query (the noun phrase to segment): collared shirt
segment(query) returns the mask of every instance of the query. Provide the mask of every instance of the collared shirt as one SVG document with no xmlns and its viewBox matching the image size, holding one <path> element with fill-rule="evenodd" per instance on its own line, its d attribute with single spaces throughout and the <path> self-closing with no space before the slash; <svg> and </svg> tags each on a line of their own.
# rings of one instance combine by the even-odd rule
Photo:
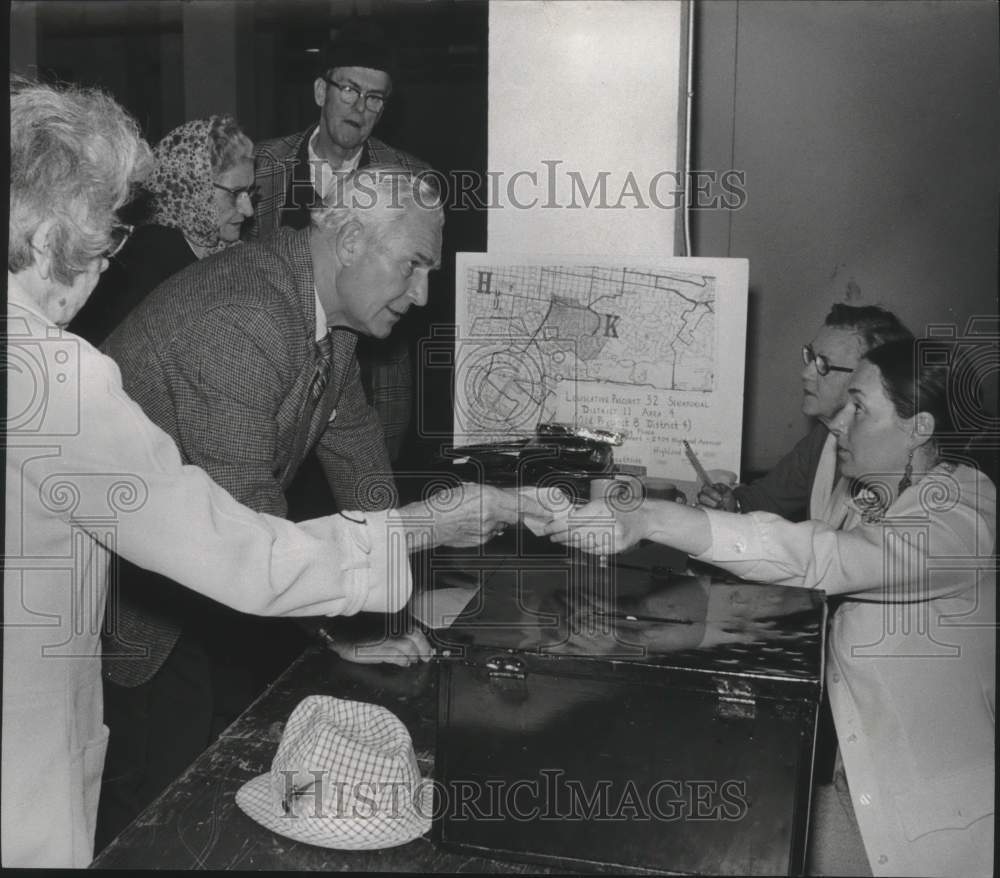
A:
<svg viewBox="0 0 1000 878">
<path fill-rule="evenodd" d="M 336 173 L 344 173 L 355 170 L 359 165 L 364 148 L 359 146 L 354 155 L 336 169 L 325 159 L 318 154 L 315 148 L 319 131 L 318 126 L 309 139 L 307 147 L 311 182 L 320 196 L 325 199 Z M 317 170 L 319 175 L 317 180 Z"/>
<path fill-rule="evenodd" d="M 874 876 L 992 875 L 995 702 L 995 487 L 987 477 L 968 467 L 941 464 L 905 491 L 881 517 L 866 515 L 849 494 L 847 479 L 813 491 L 813 520 L 794 524 L 769 513 L 729 514 L 707 509 L 713 544 L 699 557 L 748 579 L 820 589 L 846 597 L 831 620 L 826 680 L 842 757 L 857 819 Z"/>
<path fill-rule="evenodd" d="M 316 311 L 315 340 L 318 342 L 328 334 L 329 328 L 325 311 L 318 295 L 318 291 L 314 290 Z"/>
</svg>

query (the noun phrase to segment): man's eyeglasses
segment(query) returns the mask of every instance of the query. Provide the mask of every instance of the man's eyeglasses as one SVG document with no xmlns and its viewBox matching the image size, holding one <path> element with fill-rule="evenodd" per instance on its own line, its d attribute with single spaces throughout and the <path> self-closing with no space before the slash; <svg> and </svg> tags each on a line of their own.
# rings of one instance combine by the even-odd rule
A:
<svg viewBox="0 0 1000 878">
<path fill-rule="evenodd" d="M 825 376 L 831 371 L 836 371 L 850 373 L 855 369 L 831 364 L 827 358 L 823 355 L 815 352 L 811 344 L 807 344 L 802 347 L 802 358 L 805 365 L 809 365 L 815 363 L 817 373 L 821 376 Z"/>
<path fill-rule="evenodd" d="M 237 203 L 241 197 L 246 197 L 252 205 L 257 199 L 259 192 L 259 188 L 255 183 L 245 187 L 231 188 L 213 181 L 213 186 L 230 194 Z"/>
<path fill-rule="evenodd" d="M 385 95 L 377 92 L 361 92 L 355 85 L 339 83 L 332 79 L 324 77 L 326 82 L 338 89 L 339 97 L 344 104 L 352 106 L 356 103 L 359 97 L 363 98 L 364 106 L 369 112 L 376 113 L 383 108 L 385 101 Z"/>
<path fill-rule="evenodd" d="M 134 226 L 126 224 L 116 223 L 112 228 L 110 234 L 110 240 L 108 245 L 101 255 L 103 258 L 110 259 L 120 252 L 129 239 L 134 230 Z"/>
</svg>

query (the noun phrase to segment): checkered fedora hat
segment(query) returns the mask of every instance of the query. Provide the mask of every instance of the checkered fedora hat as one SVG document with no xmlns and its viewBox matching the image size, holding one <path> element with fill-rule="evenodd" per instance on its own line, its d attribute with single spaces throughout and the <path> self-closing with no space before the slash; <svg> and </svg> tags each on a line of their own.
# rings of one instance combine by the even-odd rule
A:
<svg viewBox="0 0 1000 878">
<path fill-rule="evenodd" d="M 397 716 L 382 706 L 324 696 L 309 696 L 297 705 L 286 724 L 270 772 L 245 783 L 236 794 L 236 803 L 249 817 L 277 833 L 307 843 L 336 849 L 363 850 L 391 847 L 407 843 L 430 830 L 433 798 L 433 783 L 421 779 L 409 732 Z"/>
</svg>

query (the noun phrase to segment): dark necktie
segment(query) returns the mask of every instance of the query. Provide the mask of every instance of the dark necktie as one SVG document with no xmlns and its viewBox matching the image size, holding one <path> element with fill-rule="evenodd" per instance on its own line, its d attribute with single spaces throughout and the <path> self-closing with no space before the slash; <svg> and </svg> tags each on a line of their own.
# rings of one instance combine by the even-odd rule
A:
<svg viewBox="0 0 1000 878">
<path fill-rule="evenodd" d="M 314 407 L 318 404 L 325 391 L 330 379 L 334 352 L 332 331 L 328 331 L 324 337 L 316 342 L 316 368 L 310 389 L 310 403 Z"/>
</svg>

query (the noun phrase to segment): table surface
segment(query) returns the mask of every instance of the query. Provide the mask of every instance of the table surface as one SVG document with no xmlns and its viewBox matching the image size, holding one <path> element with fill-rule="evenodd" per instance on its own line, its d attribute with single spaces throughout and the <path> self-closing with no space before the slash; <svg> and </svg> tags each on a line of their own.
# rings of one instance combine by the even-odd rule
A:
<svg viewBox="0 0 1000 878">
<path fill-rule="evenodd" d="M 269 831 L 244 814 L 235 803 L 235 794 L 243 783 L 269 771 L 285 720 L 306 695 L 328 695 L 380 704 L 392 710 L 410 730 L 422 775 L 433 775 L 437 695 L 436 670 L 430 663 L 404 668 L 386 665 L 363 665 L 346 662 L 328 652 L 309 648 L 215 742 L 94 861 L 91 868 L 124 869 L 315 870 L 361 872 L 461 872 L 552 873 L 552 869 L 450 853 L 435 846 L 428 835 L 398 847 L 374 851 L 340 851 L 304 844 Z"/>
<path fill-rule="evenodd" d="M 395 713 L 409 730 L 422 776 L 433 777 L 437 711 L 437 669 L 429 662 L 405 668 L 386 664 L 358 664 L 342 660 L 330 651 L 311 646 L 237 718 L 195 762 L 132 822 L 91 864 L 96 869 L 185 869 L 443 873 L 471 872 L 552 873 L 552 869 L 447 852 L 434 844 L 428 834 L 405 845 L 376 851 L 342 851 L 310 845 L 276 834 L 245 815 L 235 802 L 236 791 L 247 781 L 270 770 L 284 724 L 297 704 L 308 695 L 326 695 L 383 705 Z M 509 536 L 478 553 L 481 564 L 490 555 L 509 552 Z"/>
<path fill-rule="evenodd" d="M 326 695 L 383 705 L 397 715 L 410 732 L 422 776 L 434 777 L 439 672 L 433 661 L 404 668 L 391 665 L 350 663 L 319 647 L 310 647 L 174 782 L 93 861 L 92 868 L 117 869 L 169 868 L 184 869 L 449 873 L 457 872 L 559 874 L 555 868 L 478 857 L 446 851 L 431 841 L 432 832 L 403 846 L 373 851 L 343 851 L 309 845 L 278 835 L 247 817 L 235 803 L 235 794 L 246 781 L 269 772 L 285 722 L 300 700 L 310 695 Z M 497 548 L 486 551 L 478 563 L 489 563 L 512 550 L 497 543 Z M 450 559 L 467 570 L 477 567 L 477 560 Z M 417 579 L 429 579 L 426 572 Z"/>
</svg>

